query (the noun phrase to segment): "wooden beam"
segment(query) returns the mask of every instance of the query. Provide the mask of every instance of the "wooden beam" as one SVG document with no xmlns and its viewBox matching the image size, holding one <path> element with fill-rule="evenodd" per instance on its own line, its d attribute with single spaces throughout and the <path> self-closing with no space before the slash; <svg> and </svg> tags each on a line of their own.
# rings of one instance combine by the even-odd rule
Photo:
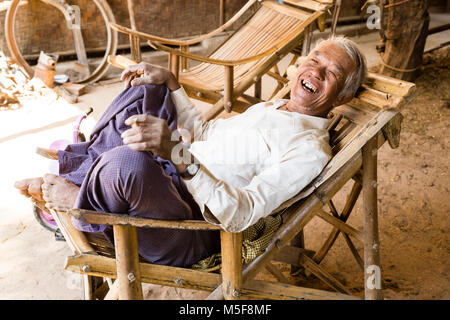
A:
<svg viewBox="0 0 450 320">
<path fill-rule="evenodd" d="M 169 67 L 170 71 L 174 74 L 175 77 L 178 81 L 179 75 L 179 56 L 173 53 L 169 53 Z"/>
<path fill-rule="evenodd" d="M 250 280 L 244 285 L 243 292 L 243 297 L 247 298 L 262 299 L 285 300 L 301 300 L 305 299 L 308 300 L 360 300 L 360 298 L 355 296 L 315 289 L 302 287 L 281 283 L 276 283 L 259 280 Z"/>
<path fill-rule="evenodd" d="M 234 81 L 234 70 L 233 66 L 225 66 L 225 73 L 224 94 L 224 105 L 225 109 L 227 112 L 231 112 L 232 108 L 233 99 Z"/>
<path fill-rule="evenodd" d="M 362 188 L 361 184 L 355 181 L 355 182 L 349 195 L 343 210 L 339 218 L 344 222 L 347 220 L 358 198 Z M 320 263 L 334 243 L 338 236 L 340 232 L 339 228 L 335 228 L 330 234 L 322 247 L 316 253 L 313 257 L 313 259 L 316 263 Z"/>
<path fill-rule="evenodd" d="M 351 295 L 351 292 L 338 280 L 323 268 L 306 255 L 302 254 L 300 259 L 300 263 L 308 270 L 325 283 L 330 287 L 335 290 L 339 292 Z"/>
<path fill-rule="evenodd" d="M 212 291 L 220 284 L 221 278 L 219 274 L 184 268 L 156 265 L 147 263 L 140 263 L 142 282 L 183 288 Z M 242 287 L 242 297 L 250 298 L 286 300 L 301 299 L 319 300 L 330 299 L 335 300 L 358 299 L 358 297 L 322 290 L 307 288 L 286 284 L 280 284 L 257 280 L 250 280 Z M 65 269 L 69 271 L 83 274 L 87 274 L 117 279 L 116 262 L 114 258 L 89 254 L 83 254 L 81 255 L 69 256 L 66 260 Z M 117 299 L 118 281 L 115 281 L 110 291 L 105 298 L 113 299 Z M 86 272 L 82 270 L 84 265 L 88 265 L 91 267 Z"/>
<path fill-rule="evenodd" d="M 119 284 L 119 300 L 142 300 L 143 296 L 141 282 L 141 277 L 140 273 L 138 251 L 137 232 L 135 227 L 123 226 L 113 226 L 117 268 L 117 272 Z"/>
<path fill-rule="evenodd" d="M 159 265 L 140 262 L 141 278 L 142 282 L 190 289 L 212 291 L 221 283 L 221 277 L 219 274 L 196 270 L 176 267 L 163 266 Z M 116 259 L 112 258 L 90 254 L 82 254 L 67 257 L 64 268 L 69 271 L 78 273 L 110 278 L 117 279 Z M 119 284 L 116 280 L 113 285 Z M 86 264 L 89 268 L 83 268 Z"/>
<path fill-rule="evenodd" d="M 92 224 L 115 225 L 140 227 L 141 228 L 167 228 L 191 230 L 221 230 L 221 228 L 201 220 L 163 220 L 135 217 L 124 214 L 103 213 L 89 210 L 79 209 L 70 209 L 68 214 L 79 220 Z"/>
<path fill-rule="evenodd" d="M 342 232 L 343 232 L 354 237 L 362 242 L 363 242 L 363 233 L 355 229 L 347 224 L 341 220 L 337 218 L 332 216 L 323 210 L 317 210 L 316 212 L 317 216 L 336 227 L 337 228 Z"/>
<path fill-rule="evenodd" d="M 222 288 L 225 299 L 230 300 L 238 300 L 241 294 L 242 282 L 242 233 L 230 233 L 222 230 L 220 234 L 221 238 L 222 271 Z"/>
<path fill-rule="evenodd" d="M 365 144 L 362 150 L 363 164 L 363 198 L 364 232 L 364 263 L 365 269 L 364 273 L 365 287 L 365 298 L 370 300 L 379 299 L 383 299 L 381 284 L 381 274 L 379 250 L 378 223 L 377 190 L 377 136 L 374 136 Z"/>
</svg>

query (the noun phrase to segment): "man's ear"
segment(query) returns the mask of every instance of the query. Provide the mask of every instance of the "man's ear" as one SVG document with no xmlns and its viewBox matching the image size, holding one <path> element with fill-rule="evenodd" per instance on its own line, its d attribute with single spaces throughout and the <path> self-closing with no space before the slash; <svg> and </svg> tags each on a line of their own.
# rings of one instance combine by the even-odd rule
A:
<svg viewBox="0 0 450 320">
<path fill-rule="evenodd" d="M 338 97 L 332 105 L 333 107 L 337 107 L 341 105 L 345 104 L 349 102 L 353 99 L 354 95 L 350 94 L 346 94 L 348 95 L 339 95 Z"/>
</svg>

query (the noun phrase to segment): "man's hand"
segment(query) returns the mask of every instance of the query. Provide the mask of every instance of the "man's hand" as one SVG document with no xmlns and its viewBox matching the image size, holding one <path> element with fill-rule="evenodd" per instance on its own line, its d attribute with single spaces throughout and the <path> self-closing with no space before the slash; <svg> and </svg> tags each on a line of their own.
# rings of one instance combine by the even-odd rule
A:
<svg viewBox="0 0 450 320">
<path fill-rule="evenodd" d="M 140 151 L 150 151 L 159 156 L 167 160 L 171 160 L 173 147 L 182 142 L 177 140 L 175 141 L 172 140 L 172 133 L 168 127 L 165 120 L 145 114 L 135 115 L 125 120 L 125 124 L 133 127 L 122 133 L 123 143 L 133 150 Z M 178 172 L 183 172 L 187 165 L 182 163 L 175 166 Z"/>
<path fill-rule="evenodd" d="M 174 91 L 180 88 L 180 86 L 174 75 L 167 69 L 144 62 L 127 67 L 122 73 L 121 78 L 122 81 L 125 81 L 125 88 L 129 88 L 131 86 L 136 86 L 146 84 L 164 84 L 170 89 L 168 90 Z"/>
</svg>

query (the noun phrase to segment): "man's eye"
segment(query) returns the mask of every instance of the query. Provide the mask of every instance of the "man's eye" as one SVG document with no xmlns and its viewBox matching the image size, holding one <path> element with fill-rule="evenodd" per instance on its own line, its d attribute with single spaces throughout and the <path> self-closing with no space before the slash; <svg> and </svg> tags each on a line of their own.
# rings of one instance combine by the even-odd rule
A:
<svg viewBox="0 0 450 320">
<path fill-rule="evenodd" d="M 313 59 L 311 59 L 311 61 L 313 64 L 317 64 L 319 62 L 317 60 Z"/>
</svg>

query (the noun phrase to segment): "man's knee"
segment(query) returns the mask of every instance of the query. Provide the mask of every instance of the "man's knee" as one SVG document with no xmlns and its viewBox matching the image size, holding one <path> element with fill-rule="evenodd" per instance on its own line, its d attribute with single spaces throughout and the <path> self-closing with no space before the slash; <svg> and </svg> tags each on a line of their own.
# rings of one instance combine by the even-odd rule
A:
<svg viewBox="0 0 450 320">
<path fill-rule="evenodd" d="M 131 176 L 139 178 L 144 178 L 153 173 L 159 166 L 153 156 L 147 152 L 137 151 L 133 150 L 126 146 L 119 146 L 106 152 L 101 155 L 96 166 L 100 168 L 99 173 L 105 178 L 120 178 L 123 182 Z"/>
</svg>

